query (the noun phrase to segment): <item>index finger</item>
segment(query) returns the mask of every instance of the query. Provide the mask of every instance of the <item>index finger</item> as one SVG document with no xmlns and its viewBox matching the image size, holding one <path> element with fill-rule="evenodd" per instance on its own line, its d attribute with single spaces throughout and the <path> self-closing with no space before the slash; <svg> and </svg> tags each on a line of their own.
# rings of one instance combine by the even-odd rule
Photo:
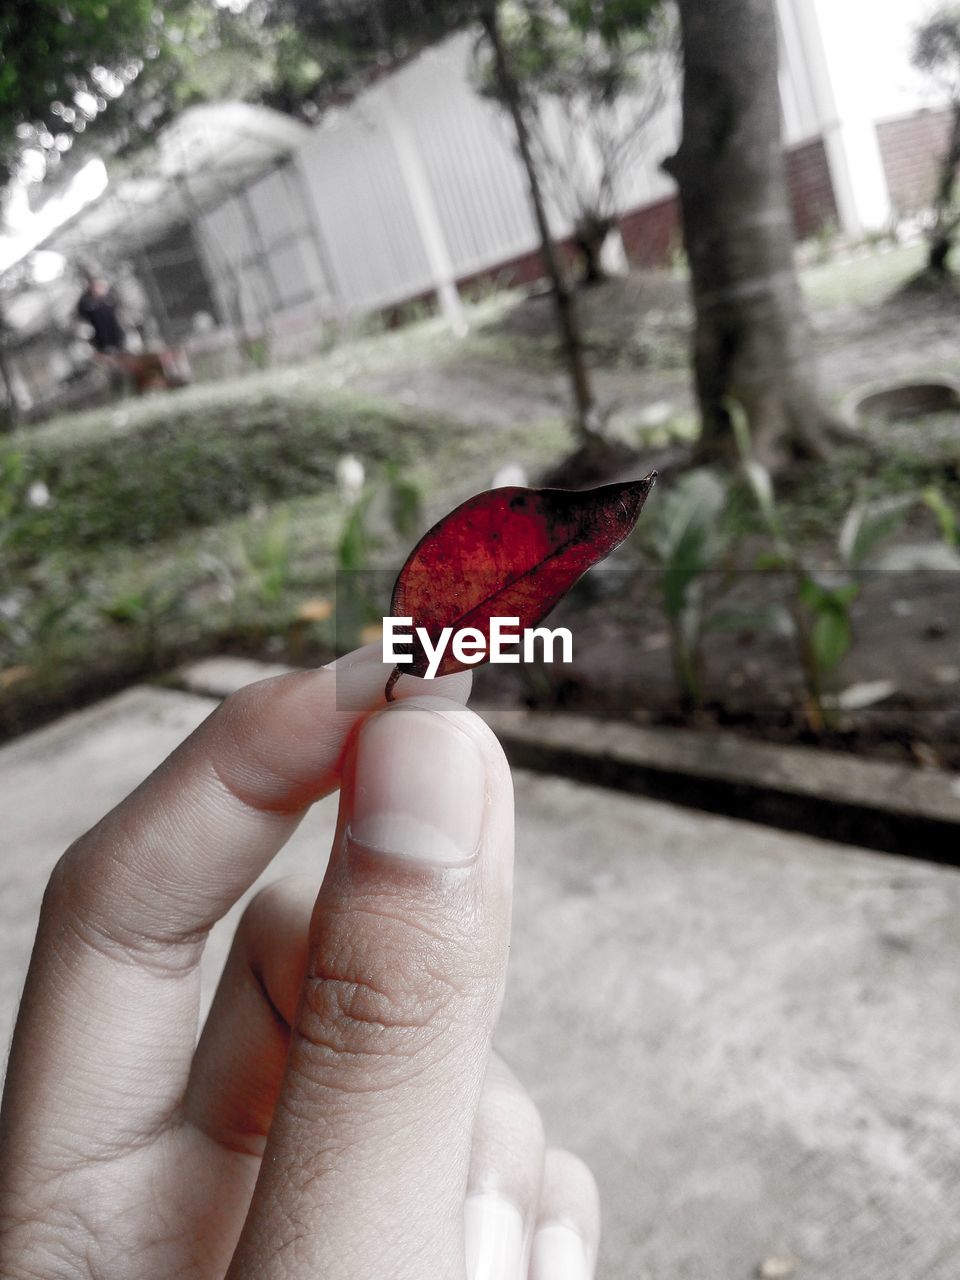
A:
<svg viewBox="0 0 960 1280">
<path fill-rule="evenodd" d="M 292 833 L 310 804 L 336 788 L 347 739 L 358 721 L 382 704 L 386 673 L 375 645 L 328 668 L 283 676 L 251 686 L 230 697 L 145 782 L 63 856 L 48 886 L 12 1049 L 4 1105 L 7 1139 L 17 1130 L 31 1134 L 31 1155 L 41 1160 L 66 1141 L 88 1158 L 101 1148 L 113 1151 L 166 1123 L 180 1101 L 195 1043 L 199 998 L 199 958 L 208 931 L 257 878 Z M 434 684 L 447 695 L 466 700 L 470 677 L 452 676 Z"/>
</svg>

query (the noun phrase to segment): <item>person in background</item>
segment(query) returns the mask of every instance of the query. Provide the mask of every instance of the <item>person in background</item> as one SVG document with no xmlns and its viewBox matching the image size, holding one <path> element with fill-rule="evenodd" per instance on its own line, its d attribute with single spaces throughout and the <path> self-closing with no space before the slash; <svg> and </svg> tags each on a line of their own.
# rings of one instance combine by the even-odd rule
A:
<svg viewBox="0 0 960 1280">
<path fill-rule="evenodd" d="M 107 354 L 123 351 L 126 345 L 126 335 L 119 318 L 120 303 L 115 292 L 108 282 L 90 270 L 84 271 L 85 287 L 78 301 L 76 311 L 78 318 L 91 327 L 93 332 L 89 340 L 97 352 Z"/>
</svg>

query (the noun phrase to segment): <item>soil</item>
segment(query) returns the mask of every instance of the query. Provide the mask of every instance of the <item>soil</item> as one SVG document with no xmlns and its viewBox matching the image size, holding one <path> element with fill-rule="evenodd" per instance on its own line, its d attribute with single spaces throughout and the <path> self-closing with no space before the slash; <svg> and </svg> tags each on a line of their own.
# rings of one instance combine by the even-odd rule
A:
<svg viewBox="0 0 960 1280">
<path fill-rule="evenodd" d="M 579 291 L 578 302 L 598 403 L 608 415 L 631 409 L 642 418 L 652 410 L 683 412 L 693 409 L 693 391 L 687 360 L 691 313 L 685 280 L 669 271 L 649 271 Z M 458 413 L 468 424 L 495 428 L 503 423 L 565 415 L 569 394 L 563 371 L 555 365 L 556 345 L 552 300 L 540 292 L 524 299 L 490 331 L 490 336 L 507 341 L 526 363 L 494 362 L 468 347 L 464 358 L 375 373 L 362 379 L 363 388 L 373 394 L 389 395 L 426 410 Z M 960 296 L 951 291 L 907 291 L 895 292 L 868 305 L 852 302 L 814 309 L 811 317 L 821 385 L 827 399 L 841 399 L 855 387 L 930 372 L 960 373 Z"/>
<path fill-rule="evenodd" d="M 360 376 L 359 386 L 370 394 L 392 396 L 427 412 L 456 413 L 466 424 L 494 429 L 509 423 L 565 417 L 571 396 L 566 376 L 559 364 L 553 303 L 549 295 L 536 291 L 519 302 L 507 315 L 478 333 L 479 344 L 467 343 L 463 354 L 452 359 Z M 577 297 L 596 398 L 605 419 L 633 411 L 642 419 L 652 408 L 663 414 L 690 411 L 693 403 L 687 360 L 689 326 L 692 318 L 684 280 L 667 272 L 648 272 L 581 290 Z M 509 347 L 509 359 L 503 359 L 503 346 Z M 489 352 L 483 345 L 485 338 L 492 344 Z"/>
<path fill-rule="evenodd" d="M 595 571 L 551 616 L 550 626 L 568 626 L 574 638 L 574 662 L 568 666 L 541 666 L 533 671 L 504 666 L 484 667 L 475 676 L 476 698 L 498 705 L 524 705 L 539 709 L 555 707 L 646 724 L 732 729 L 771 741 L 820 745 L 890 760 L 960 769 L 960 592 L 953 574 L 872 572 L 859 575 L 860 595 L 852 609 L 855 643 L 836 674 L 835 689 L 865 698 L 885 694 L 869 707 L 833 711 L 834 724 L 814 733 L 805 710 L 805 695 L 792 638 L 744 628 L 707 634 L 702 665 L 702 706 L 682 714 L 671 664 L 670 640 L 651 574 Z M 743 573 L 723 594 L 723 604 L 749 609 L 787 601 L 791 584 L 779 573 Z"/>
<path fill-rule="evenodd" d="M 855 644 L 836 672 L 835 688 L 870 695 L 857 687 L 886 681 L 890 692 L 870 706 L 833 713 L 833 724 L 817 733 L 811 728 L 792 640 L 748 630 L 709 634 L 705 644 L 702 707 L 682 715 L 671 667 L 669 638 L 652 583 L 636 575 L 594 573 L 552 616 L 552 625 L 570 625 L 575 638 L 575 662 L 571 668 L 546 667 L 532 673 L 507 667 L 484 668 L 476 674 L 477 697 L 500 704 L 560 707 L 647 723 L 726 727 L 774 741 L 811 743 L 924 765 L 960 769 L 960 583 L 951 573 L 869 573 L 861 576 L 861 593 L 853 609 Z M 579 304 L 600 403 L 617 414 L 627 405 L 642 422 L 692 410 L 693 398 L 687 363 L 690 310 L 684 281 L 670 272 L 652 272 L 580 291 Z M 837 403 L 856 389 L 902 378 L 960 374 L 960 300 L 953 291 L 904 290 L 869 302 L 847 302 L 813 310 L 812 321 L 823 393 Z M 536 420 L 549 408 L 562 413 L 567 394 L 562 374 L 550 363 L 555 354 L 551 298 L 536 294 L 522 301 L 498 324 L 497 334 L 531 355 L 522 375 L 515 365 L 494 371 L 478 357 L 415 370 L 403 383 L 404 400 L 446 410 L 460 403 L 471 422 L 492 429 L 511 416 Z M 960 477 L 960 413 L 941 413 L 914 421 L 865 424 L 880 443 L 939 464 L 952 484 Z M 743 573 L 731 597 L 746 608 L 768 605 L 788 595 L 787 581 L 775 574 Z M 614 453 L 609 475 L 589 477 L 593 483 L 624 477 L 623 459 Z M 398 373 L 374 381 L 369 390 L 398 392 Z M 931 540 L 930 525 L 902 534 L 901 541 Z M 663 465 L 658 450 L 639 455 L 640 469 Z M 541 480 L 558 483 L 559 471 Z"/>
</svg>

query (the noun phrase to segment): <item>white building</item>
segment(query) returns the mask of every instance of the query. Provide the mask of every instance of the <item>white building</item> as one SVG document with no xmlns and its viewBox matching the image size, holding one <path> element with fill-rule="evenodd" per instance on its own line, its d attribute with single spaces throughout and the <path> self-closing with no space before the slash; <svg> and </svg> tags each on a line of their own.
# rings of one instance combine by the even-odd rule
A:
<svg viewBox="0 0 960 1280">
<path fill-rule="evenodd" d="M 44 243 L 73 260 L 132 261 L 167 341 L 190 341 L 202 364 L 204 352 L 235 351 L 237 334 L 268 340 L 276 359 L 309 351 L 325 324 L 435 296 L 456 321 L 459 287 L 482 277 L 515 284 L 539 275 L 538 242 L 510 130 L 500 110 L 476 94 L 469 75 L 474 35 L 461 34 L 431 49 L 310 129 L 251 108 L 194 108 L 163 137 L 144 177 L 124 179 Z M 928 204 L 948 122 L 948 106 L 909 64 L 913 30 L 926 13 L 915 0 L 776 0 L 781 37 L 781 94 L 790 187 L 797 232 L 803 238 L 829 225 L 856 239 Z M 618 196 L 619 224 L 626 255 L 637 264 L 661 263 L 681 240 L 675 189 L 659 164 L 675 148 L 680 124 L 675 92 L 653 123 Z M 551 221 L 561 242 L 572 229 L 557 208 Z M 196 314 L 210 313 L 214 331 L 196 335 Z"/>
<path fill-rule="evenodd" d="M 885 226 L 893 219 L 930 203 L 937 155 L 946 142 L 948 111 L 935 85 L 910 65 L 914 31 L 934 5 L 918 0 L 777 0 L 783 54 L 781 84 L 786 139 L 791 147 L 820 145 L 826 163 L 827 177 L 839 227 L 853 237 Z M 795 170 L 795 200 L 806 200 L 805 180 Z"/>
</svg>

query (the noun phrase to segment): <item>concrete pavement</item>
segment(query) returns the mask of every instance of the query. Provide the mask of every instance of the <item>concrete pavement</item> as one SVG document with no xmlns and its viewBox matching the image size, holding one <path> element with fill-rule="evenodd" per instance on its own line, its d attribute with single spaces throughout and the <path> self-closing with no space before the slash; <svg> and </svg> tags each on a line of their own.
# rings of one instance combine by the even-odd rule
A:
<svg viewBox="0 0 960 1280">
<path fill-rule="evenodd" d="M 498 1045 L 540 1104 L 551 1137 L 588 1158 L 601 1184 L 606 1225 L 601 1274 L 607 1280 L 745 1280 L 761 1273 L 817 1280 L 955 1280 L 960 1270 L 960 875 L 949 869 L 859 851 L 556 779 L 519 773 L 517 898 L 509 987 Z M 63 847 L 139 781 L 213 707 L 210 698 L 170 691 L 136 689 L 0 749 L 0 1034 L 9 1035 L 44 881 Z M 335 818 L 335 802 L 317 805 L 268 874 L 303 871 L 319 880 Z M 235 921 L 218 925 L 206 956 L 205 985 L 209 996 Z"/>
</svg>

